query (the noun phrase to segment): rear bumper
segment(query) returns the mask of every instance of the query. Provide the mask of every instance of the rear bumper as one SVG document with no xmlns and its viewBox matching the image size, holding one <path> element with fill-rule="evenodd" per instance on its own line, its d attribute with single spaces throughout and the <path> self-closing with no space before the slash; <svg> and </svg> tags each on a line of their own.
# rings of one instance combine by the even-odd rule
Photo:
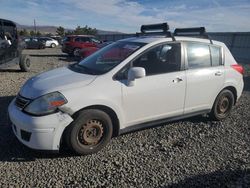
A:
<svg viewBox="0 0 250 188">
<path fill-rule="evenodd" d="M 70 124 L 73 120 L 69 115 L 61 112 L 44 116 L 37 117 L 31 116 L 21 111 L 14 103 L 15 99 L 14 99 L 9 106 L 8 110 L 10 119 L 12 123 L 12 128 L 14 133 L 20 142 L 32 149 L 41 150 L 57 151 L 60 147 L 60 143 L 63 132 L 66 126 Z"/>
</svg>

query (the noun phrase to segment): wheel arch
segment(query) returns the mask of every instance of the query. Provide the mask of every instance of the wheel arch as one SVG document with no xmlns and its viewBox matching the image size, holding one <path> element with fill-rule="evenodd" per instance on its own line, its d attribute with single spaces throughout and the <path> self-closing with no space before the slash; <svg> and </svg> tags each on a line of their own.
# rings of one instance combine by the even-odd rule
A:
<svg viewBox="0 0 250 188">
<path fill-rule="evenodd" d="M 233 86 L 228 86 L 224 88 L 220 91 L 222 91 L 226 89 L 232 92 L 234 97 L 234 106 L 236 103 L 237 99 L 238 95 L 237 97 L 237 91 L 235 87 Z"/>
</svg>

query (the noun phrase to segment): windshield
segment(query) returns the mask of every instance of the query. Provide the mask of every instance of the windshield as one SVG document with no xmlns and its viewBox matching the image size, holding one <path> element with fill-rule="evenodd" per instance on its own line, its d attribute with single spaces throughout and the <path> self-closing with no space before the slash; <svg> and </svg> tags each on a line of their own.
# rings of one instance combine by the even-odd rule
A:
<svg viewBox="0 0 250 188">
<path fill-rule="evenodd" d="M 74 66 L 76 67 L 74 68 L 81 69 L 81 73 L 82 72 L 89 74 L 94 74 L 96 75 L 103 74 L 109 71 L 119 64 L 129 56 L 140 48 L 146 44 L 144 43 L 131 42 L 123 41 L 120 41 L 113 43 L 101 49 L 95 53 L 91 55 Z"/>
</svg>

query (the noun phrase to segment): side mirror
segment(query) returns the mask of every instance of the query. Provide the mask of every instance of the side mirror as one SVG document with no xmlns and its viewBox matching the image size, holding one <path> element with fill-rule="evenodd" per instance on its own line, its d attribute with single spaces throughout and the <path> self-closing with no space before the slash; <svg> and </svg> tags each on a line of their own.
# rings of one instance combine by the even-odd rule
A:
<svg viewBox="0 0 250 188">
<path fill-rule="evenodd" d="M 133 67 L 129 69 L 128 74 L 128 86 L 134 86 L 135 84 L 135 80 L 141 78 L 145 77 L 146 75 L 145 69 L 141 67 Z"/>
</svg>

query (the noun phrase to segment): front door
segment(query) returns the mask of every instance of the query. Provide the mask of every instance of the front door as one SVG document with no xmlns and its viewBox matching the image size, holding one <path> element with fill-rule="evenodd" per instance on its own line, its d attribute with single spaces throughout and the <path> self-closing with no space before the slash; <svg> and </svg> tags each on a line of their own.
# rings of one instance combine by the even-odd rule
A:
<svg viewBox="0 0 250 188">
<path fill-rule="evenodd" d="M 138 79 L 137 78 L 134 86 L 127 86 L 126 84 L 122 84 L 123 102 L 123 106 L 125 117 L 126 126 L 138 124 L 148 121 L 152 121 L 174 116 L 182 115 L 184 106 L 185 90 L 186 84 L 185 71 L 182 71 L 181 44 L 179 43 L 165 43 L 151 48 L 143 54 L 138 57 L 132 63 L 134 67 L 143 67 L 146 71 L 146 77 Z"/>
</svg>

